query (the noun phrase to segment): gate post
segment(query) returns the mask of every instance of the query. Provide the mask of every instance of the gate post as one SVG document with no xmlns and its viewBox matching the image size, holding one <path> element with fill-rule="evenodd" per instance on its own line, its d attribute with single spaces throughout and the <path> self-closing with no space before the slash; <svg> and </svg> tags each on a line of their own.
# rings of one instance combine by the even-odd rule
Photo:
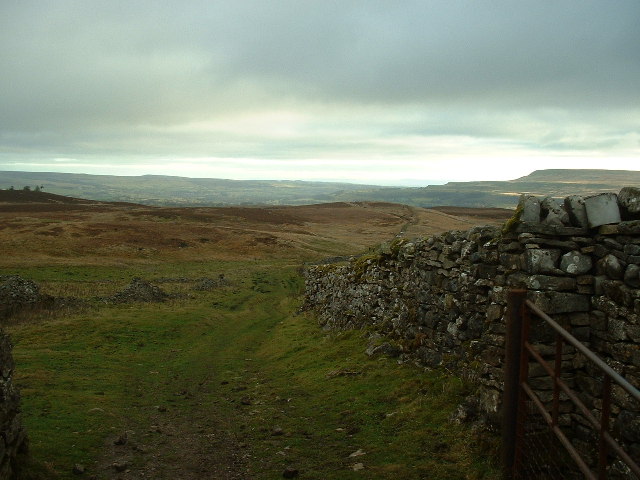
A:
<svg viewBox="0 0 640 480">
<path fill-rule="evenodd" d="M 520 370 L 522 351 L 522 332 L 526 295 L 527 291 L 522 289 L 513 289 L 508 292 L 507 302 L 504 375 L 502 442 L 502 455 L 503 473 L 505 479 L 512 479 L 519 468 L 517 443 L 519 394 L 521 381 L 520 376 Z"/>
</svg>

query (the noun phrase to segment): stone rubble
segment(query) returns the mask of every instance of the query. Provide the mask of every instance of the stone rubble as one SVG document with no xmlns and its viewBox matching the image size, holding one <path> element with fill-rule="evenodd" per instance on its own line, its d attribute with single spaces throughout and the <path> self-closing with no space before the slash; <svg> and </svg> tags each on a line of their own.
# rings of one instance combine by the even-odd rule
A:
<svg viewBox="0 0 640 480">
<path fill-rule="evenodd" d="M 41 293 L 40 288 L 36 283 L 31 280 L 25 279 L 17 275 L 0 275 L 0 320 L 9 318 L 23 311 L 35 310 L 39 309 L 42 310 L 55 311 L 67 308 L 74 308 L 82 306 L 84 302 L 78 298 L 70 297 L 55 297 Z"/>
<path fill-rule="evenodd" d="M 217 279 L 207 278 L 203 278 L 198 280 L 194 286 L 193 289 L 197 291 L 210 291 L 222 287 L 230 285 L 230 282 L 225 278 L 224 274 L 220 274 Z"/>
<path fill-rule="evenodd" d="M 116 303 L 149 302 L 163 302 L 169 298 L 169 295 L 158 287 L 136 276 L 127 287 L 123 291 L 119 292 L 112 296 L 105 299 L 108 303 Z"/>
<path fill-rule="evenodd" d="M 8 317 L 23 308 L 36 305 L 44 299 L 40 292 L 38 285 L 32 281 L 24 279 L 17 275 L 2 275 L 0 278 L 0 319 Z"/>
</svg>

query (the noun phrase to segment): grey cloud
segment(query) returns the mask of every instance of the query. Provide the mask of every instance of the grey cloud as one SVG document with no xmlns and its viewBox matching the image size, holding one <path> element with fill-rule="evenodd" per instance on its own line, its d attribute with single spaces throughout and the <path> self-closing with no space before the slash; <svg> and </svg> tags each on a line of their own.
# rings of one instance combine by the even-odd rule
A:
<svg viewBox="0 0 640 480">
<path fill-rule="evenodd" d="M 278 78 L 303 94 L 344 101 L 392 103 L 401 102 L 469 102 L 487 104 L 495 102 L 528 105 L 561 105 L 620 104 L 628 101 L 640 76 L 638 46 L 640 37 L 636 22 L 640 15 L 640 4 L 630 2 L 611 4 L 588 2 L 545 3 L 539 2 L 416 2 L 393 4 L 376 2 L 364 4 L 350 2 L 348 7 L 332 11 L 330 7 L 315 13 L 315 24 L 307 25 L 308 18 L 286 17 L 291 23 L 283 26 L 272 18 L 263 18 L 254 35 L 241 35 L 233 41 L 238 50 L 232 60 L 232 68 L 257 77 Z"/>
<path fill-rule="evenodd" d="M 640 28 L 640 4 L 637 0 L 540 2 L 486 1 L 305 1 L 299 0 L 154 2 L 58 0 L 36 2 L 26 1 L 0 3 L 0 112 L 0 152 L 100 153 L 117 155 L 132 151 L 240 155 L 247 152 L 268 157 L 319 155 L 331 145 L 339 150 L 369 149 L 371 136 L 434 135 L 461 135 L 506 139 L 539 148 L 588 148 L 621 143 L 640 127 Z M 331 116 L 297 137 L 278 140 L 261 137 L 259 131 L 233 135 L 212 131 L 210 137 L 163 132 L 161 127 L 225 118 L 229 115 L 274 108 L 297 110 Z M 323 121 L 336 126 L 342 114 L 344 130 L 359 124 L 354 140 L 337 139 L 322 132 Z M 378 118 L 365 119 L 352 113 L 371 106 Z M 603 137 L 578 141 L 582 130 L 596 133 L 600 127 Z M 407 111 L 416 114 L 404 120 Z"/>
</svg>

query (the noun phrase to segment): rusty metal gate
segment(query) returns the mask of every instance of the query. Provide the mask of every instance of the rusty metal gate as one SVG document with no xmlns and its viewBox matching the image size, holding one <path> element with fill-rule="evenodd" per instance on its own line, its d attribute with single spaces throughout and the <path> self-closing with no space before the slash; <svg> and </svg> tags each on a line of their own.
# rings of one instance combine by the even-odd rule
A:
<svg viewBox="0 0 640 480">
<path fill-rule="evenodd" d="M 633 459 L 611 432 L 612 408 L 612 382 L 624 390 L 636 406 L 640 405 L 640 392 L 561 326 L 526 298 L 526 290 L 511 290 L 508 297 L 505 377 L 503 404 L 503 462 L 505 477 L 509 479 L 583 478 L 591 479 L 622 478 L 640 478 L 640 471 L 637 458 Z M 571 389 L 563 377 L 562 363 L 565 350 L 577 351 L 601 372 L 601 393 L 597 409 L 587 407 L 577 392 Z M 555 345 L 546 349 L 555 351 L 551 360 L 546 360 L 530 340 L 532 317 L 541 322 L 540 328 L 550 328 L 555 336 Z M 564 425 L 562 419 L 579 418 L 581 432 L 588 426 L 592 431 L 591 452 L 574 445 L 570 426 Z M 532 383 L 529 370 L 535 364 L 549 379 L 551 389 L 547 398 L 541 398 L 541 393 Z M 537 451 L 544 446 L 545 452 Z"/>
</svg>

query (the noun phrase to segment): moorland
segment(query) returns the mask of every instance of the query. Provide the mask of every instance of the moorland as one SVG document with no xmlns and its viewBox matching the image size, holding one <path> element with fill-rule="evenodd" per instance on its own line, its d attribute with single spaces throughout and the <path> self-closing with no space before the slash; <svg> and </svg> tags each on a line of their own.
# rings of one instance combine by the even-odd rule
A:
<svg viewBox="0 0 640 480">
<path fill-rule="evenodd" d="M 301 205 L 317 203 L 371 201 L 398 203 L 420 207 L 444 206 L 514 208 L 521 193 L 562 198 L 571 195 L 591 195 L 602 192 L 619 191 L 622 187 L 640 183 L 640 171 L 584 169 L 537 170 L 526 176 L 506 181 L 449 182 L 443 185 L 428 185 L 424 187 L 384 187 L 343 183 L 296 181 L 246 181 L 154 175 L 134 176 L 118 176 L 41 172 L 0 171 L 0 189 L 15 189 L 43 187 L 46 192 L 105 201 L 128 201 L 150 205 L 177 206 L 270 205 Z"/>
<path fill-rule="evenodd" d="M 87 479 L 266 479 L 279 478 L 338 479 L 499 478 L 494 462 L 495 444 L 469 427 L 448 421 L 469 388 L 463 379 L 411 364 L 399 364 L 396 358 L 366 356 L 368 331 L 330 332 L 320 330 L 311 312 L 303 310 L 303 264 L 331 257 L 360 254 L 394 238 L 430 235 L 480 224 L 501 224 L 512 212 L 498 209 L 430 209 L 380 202 L 348 202 L 298 206 L 246 207 L 157 207 L 128 203 L 112 203 L 65 197 L 44 192 L 0 190 L 0 275 L 17 275 L 35 281 L 44 295 L 76 299 L 63 308 L 33 307 L 1 321 L 13 340 L 17 383 L 22 392 L 23 419 L 28 432 L 32 457 L 31 478 L 78 478 L 79 466 Z M 136 277 L 165 292 L 162 301 L 108 301 L 131 284 Z"/>
</svg>

